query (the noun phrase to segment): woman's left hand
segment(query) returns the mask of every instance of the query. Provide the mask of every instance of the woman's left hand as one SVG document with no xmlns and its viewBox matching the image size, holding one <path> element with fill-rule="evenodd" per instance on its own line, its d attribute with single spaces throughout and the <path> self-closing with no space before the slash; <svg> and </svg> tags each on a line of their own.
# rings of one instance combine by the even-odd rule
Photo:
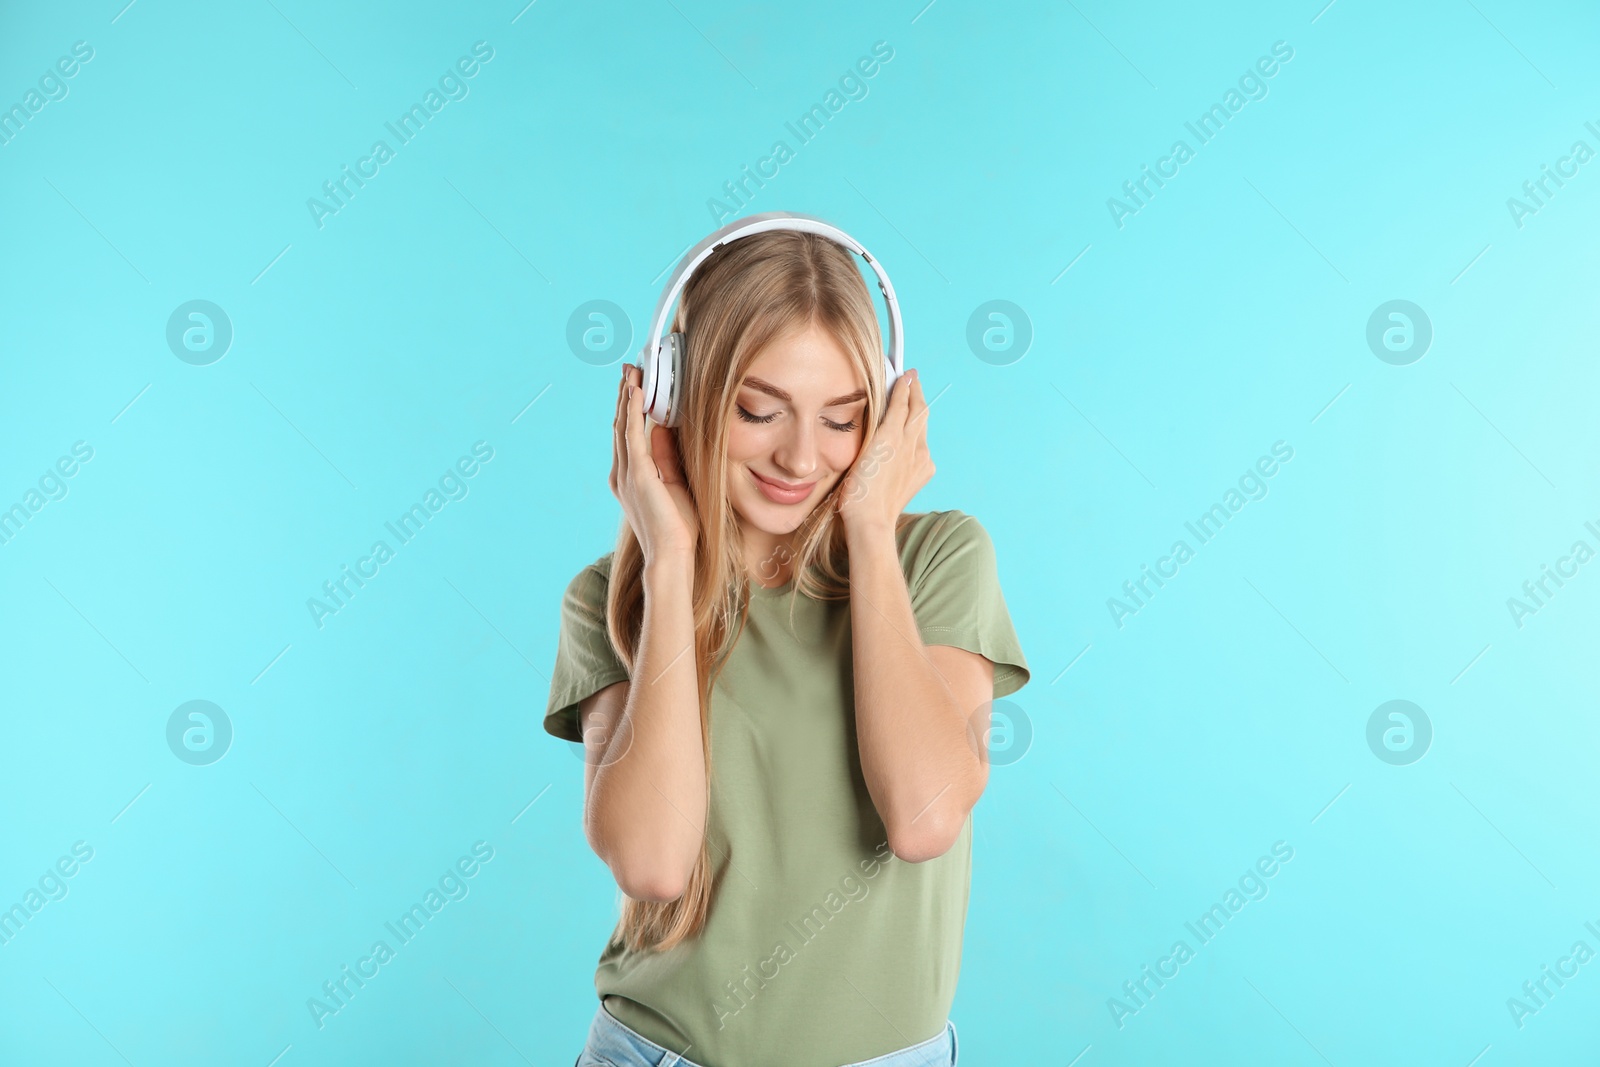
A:
<svg viewBox="0 0 1600 1067">
<path fill-rule="evenodd" d="M 847 526 L 880 526 L 893 529 L 900 514 L 935 473 L 926 438 L 929 409 L 915 369 L 902 375 L 893 389 L 888 407 L 871 446 L 858 456 L 836 494 L 836 508 Z"/>
</svg>

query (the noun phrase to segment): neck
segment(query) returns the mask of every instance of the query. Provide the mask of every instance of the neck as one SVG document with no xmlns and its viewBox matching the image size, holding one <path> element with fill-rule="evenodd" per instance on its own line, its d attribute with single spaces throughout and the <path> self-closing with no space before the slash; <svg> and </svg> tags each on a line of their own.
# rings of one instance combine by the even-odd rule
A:
<svg viewBox="0 0 1600 1067">
<path fill-rule="evenodd" d="M 795 555 L 790 546 L 790 535 L 777 535 L 741 526 L 746 569 L 750 580 L 765 587 L 776 587 L 785 584 L 792 578 L 795 559 Z"/>
</svg>

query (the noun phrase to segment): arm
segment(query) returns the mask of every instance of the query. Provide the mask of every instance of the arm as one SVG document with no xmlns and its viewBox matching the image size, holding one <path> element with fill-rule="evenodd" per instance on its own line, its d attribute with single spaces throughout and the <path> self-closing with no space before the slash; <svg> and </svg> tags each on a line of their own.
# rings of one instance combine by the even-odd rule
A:
<svg viewBox="0 0 1600 1067">
<path fill-rule="evenodd" d="M 584 829 L 593 850 L 609 866 L 620 889 L 635 900 L 666 902 L 682 896 L 701 851 L 706 817 L 707 772 L 704 759 L 692 612 L 693 574 L 698 518 L 684 478 L 674 433 L 657 425 L 647 435 L 639 367 L 625 364 L 618 385 L 617 413 L 613 425 L 613 464 L 609 481 L 643 553 L 643 620 L 630 682 L 614 684 L 580 703 L 579 714 L 586 755 Z"/>
<path fill-rule="evenodd" d="M 963 649 L 922 643 L 899 559 L 892 525 L 846 525 L 851 567 L 851 615 L 857 740 L 864 778 L 897 857 L 919 863 L 943 854 L 953 845 L 988 781 L 986 745 L 994 666 L 988 659 Z"/>
<path fill-rule="evenodd" d="M 670 901 L 682 895 L 700 851 L 706 816 L 706 772 L 702 743 L 696 659 L 693 650 L 690 565 L 678 559 L 646 564 L 644 575 L 645 601 L 642 636 L 632 682 L 616 682 L 585 699 L 578 708 L 586 752 L 584 830 L 593 851 L 609 866 L 622 892 L 635 900 Z"/>
</svg>

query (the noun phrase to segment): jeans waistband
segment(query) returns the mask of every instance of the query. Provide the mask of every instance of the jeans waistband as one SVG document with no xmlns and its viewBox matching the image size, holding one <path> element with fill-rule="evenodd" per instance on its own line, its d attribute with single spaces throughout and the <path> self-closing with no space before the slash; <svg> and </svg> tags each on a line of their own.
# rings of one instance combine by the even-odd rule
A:
<svg viewBox="0 0 1600 1067">
<path fill-rule="evenodd" d="M 617 1063 L 619 1067 L 704 1067 L 679 1053 L 661 1046 L 639 1034 L 611 1015 L 602 1005 L 598 1009 L 590 1028 L 586 1050 Z M 854 1062 L 841 1067 L 953 1067 L 957 1062 L 959 1044 L 955 1024 L 947 1019 L 945 1031 L 920 1043 L 866 1060 Z"/>
</svg>

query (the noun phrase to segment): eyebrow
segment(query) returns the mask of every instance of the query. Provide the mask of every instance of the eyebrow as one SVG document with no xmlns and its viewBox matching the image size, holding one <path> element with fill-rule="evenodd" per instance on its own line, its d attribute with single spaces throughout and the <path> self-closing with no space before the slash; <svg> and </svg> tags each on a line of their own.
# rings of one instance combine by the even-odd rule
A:
<svg viewBox="0 0 1600 1067">
<path fill-rule="evenodd" d="M 784 402 L 792 402 L 793 398 L 790 393 L 762 379 L 752 376 L 745 379 L 741 385 L 760 391 Z M 851 393 L 831 399 L 822 405 L 826 408 L 851 404 L 866 399 L 867 395 L 865 390 L 859 389 Z"/>
</svg>

